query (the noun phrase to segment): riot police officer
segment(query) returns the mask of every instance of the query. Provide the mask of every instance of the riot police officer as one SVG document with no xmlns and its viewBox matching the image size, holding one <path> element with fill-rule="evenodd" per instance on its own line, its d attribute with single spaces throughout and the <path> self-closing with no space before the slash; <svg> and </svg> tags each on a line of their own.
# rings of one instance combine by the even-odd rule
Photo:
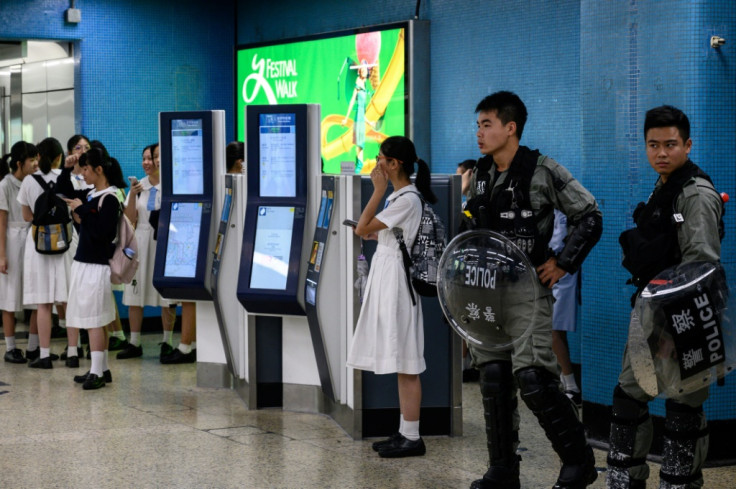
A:
<svg viewBox="0 0 736 489">
<path fill-rule="evenodd" d="M 648 111 L 645 118 L 644 132 L 648 162 L 659 177 L 647 202 L 639 204 L 634 214 L 635 228 L 625 231 L 619 239 L 624 252 L 624 266 L 628 269 L 639 292 L 660 272 L 674 265 L 697 261 L 719 263 L 722 202 L 708 176 L 688 158 L 692 145 L 689 120 L 681 110 L 671 106 L 661 106 Z M 624 354 L 622 371 L 614 390 L 608 462 L 608 488 L 629 489 L 645 488 L 649 470 L 646 459 L 652 440 L 652 426 L 647 403 L 654 398 L 638 385 L 632 367 L 629 349 Z M 708 439 L 702 405 L 709 395 L 707 386 L 699 390 L 667 399 L 663 456 L 660 474 L 660 488 L 699 489 L 703 484 L 701 469 L 707 453 Z M 632 322 L 637 317 L 632 310 Z"/>
<path fill-rule="evenodd" d="M 563 463 L 555 488 L 581 489 L 591 484 L 597 477 L 592 450 L 588 444 L 574 405 L 560 389 L 558 364 L 552 350 L 552 287 L 564 274 L 576 272 L 602 233 L 602 217 L 594 198 L 563 166 L 536 151 L 519 144 L 527 117 L 526 107 L 516 94 L 503 91 L 487 96 L 476 106 L 478 150 L 483 154 L 471 176 L 467 209 L 472 214 L 474 227 L 499 232 L 516 244 L 529 258 L 537 270 L 537 299 L 513 305 L 504 326 L 505 331 L 516 339 L 511 350 L 485 349 L 477 344 L 470 347 L 474 365 L 480 370 L 480 386 L 483 399 L 490 466 L 482 478 L 473 482 L 470 489 L 516 489 L 520 488 L 518 445 L 519 415 L 517 405 L 517 384 L 522 399 L 536 416 Z M 562 251 L 556 257 L 547 247 L 552 233 L 555 207 L 568 217 L 571 228 Z"/>
</svg>

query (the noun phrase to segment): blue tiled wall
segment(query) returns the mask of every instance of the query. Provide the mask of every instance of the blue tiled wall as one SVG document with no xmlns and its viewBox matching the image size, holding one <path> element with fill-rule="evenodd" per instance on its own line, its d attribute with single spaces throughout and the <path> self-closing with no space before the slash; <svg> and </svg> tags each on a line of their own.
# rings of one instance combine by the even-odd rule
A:
<svg viewBox="0 0 736 489">
<path fill-rule="evenodd" d="M 120 162 L 125 175 L 143 175 L 140 165 L 142 148 L 158 139 L 158 111 L 225 109 L 227 113 L 228 141 L 233 137 L 233 65 L 235 30 L 234 1 L 203 2 L 195 0 L 135 0 L 123 2 L 88 0 L 77 2 L 76 7 L 81 9 L 82 21 L 77 25 L 64 22 L 64 12 L 70 5 L 69 0 L 0 1 L 0 39 L 47 39 L 76 41 L 79 66 L 76 82 L 77 131 L 102 141 Z"/>
</svg>

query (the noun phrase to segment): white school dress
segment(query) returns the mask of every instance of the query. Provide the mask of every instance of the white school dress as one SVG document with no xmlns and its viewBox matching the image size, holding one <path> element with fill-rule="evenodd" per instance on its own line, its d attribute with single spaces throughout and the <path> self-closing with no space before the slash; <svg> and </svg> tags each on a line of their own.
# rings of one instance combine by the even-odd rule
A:
<svg viewBox="0 0 736 489">
<path fill-rule="evenodd" d="M 71 278 L 71 266 L 77 250 L 79 237 L 76 227 L 72 226 L 73 235 L 69 250 L 64 254 L 67 276 Z M 75 191 L 76 190 L 88 190 L 94 189 L 94 186 L 87 184 L 81 174 L 76 174 L 72 173 L 70 176 L 70 180 Z M 57 170 L 52 170 L 52 172 L 57 172 Z"/>
<path fill-rule="evenodd" d="M 68 251 L 63 254 L 51 255 L 41 254 L 36 251 L 32 235 L 32 228 L 28 229 L 24 253 L 23 282 L 23 303 L 27 305 L 34 304 L 48 304 L 58 302 L 66 302 L 68 294 L 68 276 L 65 265 L 65 256 Z M 31 176 L 27 176 L 23 181 L 16 200 L 22 205 L 27 205 L 32 211 L 36 200 L 43 192 L 42 186 Z M 56 182 L 57 175 L 52 172 L 44 174 L 39 170 L 34 175 L 39 175 L 47 182 Z"/>
<path fill-rule="evenodd" d="M 67 325 L 82 329 L 89 329 L 102 327 L 114 321 L 116 309 L 112 288 L 110 266 L 101 264 L 81 262 L 74 260 L 72 264 L 69 288 L 71 292 L 67 304 L 66 317 Z M 118 189 L 113 185 L 102 190 L 91 192 L 88 196 L 89 200 L 109 193 L 116 194 Z"/>
<path fill-rule="evenodd" d="M 151 198 L 155 200 L 154 209 L 160 209 L 161 190 L 160 185 L 152 186 L 147 176 L 140 180 L 143 188 L 136 201 L 137 219 L 135 233 L 138 246 L 138 253 L 139 267 L 131 284 L 125 284 L 122 301 L 125 306 L 167 306 L 168 302 L 163 300 L 158 292 L 154 287 L 152 283 L 156 250 L 156 242 L 153 238 L 154 230 L 149 221 L 150 213 L 148 209 L 148 203 Z M 131 198 L 129 193 L 124 204 L 127 206 Z"/>
<path fill-rule="evenodd" d="M 13 312 L 23 310 L 23 266 L 25 243 L 30 223 L 23 220 L 21 205 L 16 201 L 22 182 L 12 174 L 8 174 L 0 183 L 0 209 L 8 213 L 6 236 L 6 244 L 7 274 L 0 274 L 0 310 Z"/>
<path fill-rule="evenodd" d="M 423 356 L 424 342 L 423 322 L 420 298 L 415 292 L 417 304 L 413 305 L 403 266 L 402 255 L 392 229 L 396 227 L 402 229 L 407 248 L 410 250 L 417 233 L 422 213 L 422 205 L 418 196 L 407 192 L 418 192 L 413 184 L 391 193 L 387 200 L 387 207 L 375 217 L 388 226 L 379 232 L 377 248 L 372 260 L 366 286 L 364 299 L 348 356 L 347 366 L 358 369 L 372 371 L 378 374 L 396 373 L 419 374 L 427 368 Z"/>
</svg>

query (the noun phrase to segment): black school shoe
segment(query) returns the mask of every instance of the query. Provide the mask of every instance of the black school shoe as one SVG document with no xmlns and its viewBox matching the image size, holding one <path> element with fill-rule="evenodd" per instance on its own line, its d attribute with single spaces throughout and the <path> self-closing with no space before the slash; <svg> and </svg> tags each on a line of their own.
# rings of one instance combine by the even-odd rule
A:
<svg viewBox="0 0 736 489">
<path fill-rule="evenodd" d="M 186 354 L 182 352 L 176 347 L 171 354 L 164 356 L 160 357 L 160 363 L 165 364 L 173 364 L 196 363 L 196 350 L 192 350 L 191 352 Z"/>
<path fill-rule="evenodd" d="M 109 351 L 117 351 L 125 349 L 129 344 L 126 339 L 121 339 L 112 335 L 109 339 L 108 348 Z"/>
<path fill-rule="evenodd" d="M 104 377 L 100 377 L 95 374 L 89 374 L 81 387 L 85 390 L 95 390 L 100 388 L 105 387 L 106 383 Z"/>
<path fill-rule="evenodd" d="M 142 350 L 142 346 L 136 346 L 128 342 L 124 349 L 118 352 L 116 356 L 117 359 L 127 359 L 141 357 L 143 354 Z"/>
<path fill-rule="evenodd" d="M 40 348 L 36 348 L 35 350 L 26 350 L 26 359 L 30 361 L 33 360 L 40 358 Z M 50 353 L 50 357 L 47 358 L 50 358 L 52 362 L 53 361 L 59 360 L 59 355 L 52 353 Z"/>
<path fill-rule="evenodd" d="M 79 358 L 76 354 L 75 356 L 70 356 L 65 359 L 65 366 L 69 368 L 78 368 L 79 366 Z"/>
<path fill-rule="evenodd" d="M 401 438 L 403 436 L 398 432 L 392 434 L 389 438 L 379 441 L 374 442 L 372 445 L 372 449 L 377 452 L 381 449 L 393 443 Z"/>
<path fill-rule="evenodd" d="M 4 361 L 9 363 L 20 364 L 26 363 L 28 361 L 23 355 L 21 350 L 17 348 L 11 350 L 6 352 L 4 356 Z"/>
<path fill-rule="evenodd" d="M 422 456 L 427 452 L 422 437 L 414 441 L 408 439 L 402 435 L 398 435 L 401 437 L 396 439 L 391 443 L 378 450 L 379 456 L 385 458 L 398 458 L 416 456 Z"/>
<path fill-rule="evenodd" d="M 85 374 L 76 376 L 74 378 L 74 382 L 81 384 L 85 382 L 90 375 L 94 375 L 97 377 L 99 377 L 94 374 L 90 374 L 90 371 L 87 371 Z M 111 383 L 112 381 L 111 371 L 109 369 L 104 371 L 102 377 L 105 383 Z"/>
<path fill-rule="evenodd" d="M 28 364 L 29 368 L 44 369 L 52 369 L 53 367 L 52 361 L 51 357 L 46 357 L 44 358 L 37 358 Z"/>
</svg>

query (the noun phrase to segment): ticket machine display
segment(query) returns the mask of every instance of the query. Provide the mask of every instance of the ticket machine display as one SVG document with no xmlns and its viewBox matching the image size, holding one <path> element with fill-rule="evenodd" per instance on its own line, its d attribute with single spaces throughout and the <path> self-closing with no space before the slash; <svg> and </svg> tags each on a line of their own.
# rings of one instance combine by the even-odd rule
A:
<svg viewBox="0 0 736 489">
<path fill-rule="evenodd" d="M 211 238 L 216 235 L 217 220 L 212 218 L 214 192 L 213 183 L 216 176 L 224 173 L 224 152 L 225 146 L 224 111 L 203 111 L 199 112 L 162 112 L 159 117 L 160 165 L 162 193 L 153 283 L 163 297 L 169 299 L 191 300 L 212 299 L 204 285 L 210 273 L 214 244 Z"/>
<path fill-rule="evenodd" d="M 319 165 L 319 141 L 308 127 L 310 119 L 318 120 L 320 107 L 312 105 L 280 105 L 276 106 L 247 106 L 246 114 L 247 163 L 248 185 L 246 214 L 237 295 L 239 300 L 249 313 L 270 314 L 304 315 L 303 299 L 299 291 L 299 283 L 303 283 L 304 271 L 300 264 L 304 254 L 310 251 L 303 244 L 307 211 L 308 167 Z"/>
</svg>

